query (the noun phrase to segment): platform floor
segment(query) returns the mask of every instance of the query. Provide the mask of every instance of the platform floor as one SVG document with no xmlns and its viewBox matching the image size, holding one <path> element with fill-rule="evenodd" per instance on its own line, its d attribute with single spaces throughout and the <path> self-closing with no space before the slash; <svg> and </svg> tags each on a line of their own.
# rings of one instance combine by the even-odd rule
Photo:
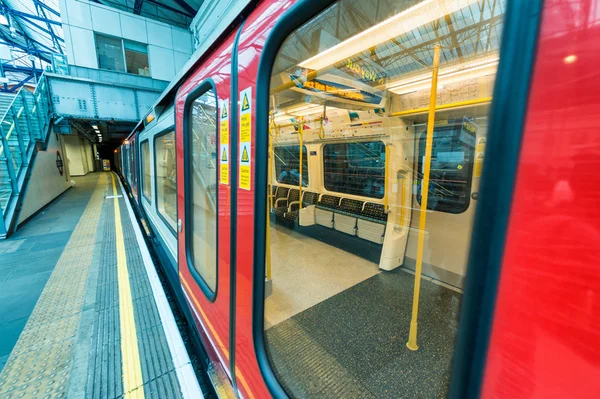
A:
<svg viewBox="0 0 600 399">
<path fill-rule="evenodd" d="M 0 309 L 0 317 L 13 320 L 15 333 L 19 329 L 17 320 L 24 326 L 0 374 L 0 399 L 25 397 L 62 398 L 108 398 L 127 397 L 182 398 L 203 397 L 200 388 L 163 290 L 128 203 L 122 192 L 116 175 L 109 173 L 96 173 L 77 180 L 78 184 L 28 223 L 15 235 L 0 245 L 0 261 L 6 282 L 16 275 L 23 275 L 22 281 L 7 293 L 2 290 L 2 303 L 8 302 L 12 306 Z M 40 265 L 37 269 L 33 261 L 37 256 Z M 48 255 L 39 254 L 47 246 Z M 32 311 L 31 304 L 39 296 Z M 38 233 L 28 236 L 28 230 Z"/>
</svg>

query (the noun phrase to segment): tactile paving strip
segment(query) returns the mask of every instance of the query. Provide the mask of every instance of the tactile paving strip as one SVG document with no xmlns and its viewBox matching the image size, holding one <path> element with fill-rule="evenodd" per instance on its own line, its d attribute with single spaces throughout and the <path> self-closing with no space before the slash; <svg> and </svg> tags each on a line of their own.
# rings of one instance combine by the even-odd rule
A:
<svg viewBox="0 0 600 399">
<path fill-rule="evenodd" d="M 0 376 L 0 399 L 16 398 L 63 398 L 66 394 L 74 343 L 77 333 L 90 267 L 96 242 L 97 228 L 104 199 L 108 174 L 99 174 L 98 182 L 88 204 L 72 234 L 30 318 L 14 348 Z"/>
</svg>

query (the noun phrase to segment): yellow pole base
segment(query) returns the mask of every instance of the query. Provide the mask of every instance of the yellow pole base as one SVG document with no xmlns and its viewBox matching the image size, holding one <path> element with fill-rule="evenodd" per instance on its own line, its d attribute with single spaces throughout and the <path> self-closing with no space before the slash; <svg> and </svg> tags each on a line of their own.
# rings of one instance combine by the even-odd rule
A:
<svg viewBox="0 0 600 399">
<path fill-rule="evenodd" d="M 415 351 L 419 349 L 418 345 L 417 344 L 417 322 L 411 322 L 409 335 L 409 339 L 406 345 L 409 350 Z"/>
</svg>

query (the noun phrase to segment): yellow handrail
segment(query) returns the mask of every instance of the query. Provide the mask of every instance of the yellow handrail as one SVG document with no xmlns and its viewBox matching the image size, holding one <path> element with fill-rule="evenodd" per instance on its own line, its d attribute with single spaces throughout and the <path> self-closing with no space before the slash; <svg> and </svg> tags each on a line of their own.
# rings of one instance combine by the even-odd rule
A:
<svg viewBox="0 0 600 399">
<path fill-rule="evenodd" d="M 421 187 L 422 191 L 420 210 L 419 230 L 418 239 L 417 257 L 416 261 L 414 290 L 412 308 L 412 314 L 408 341 L 406 345 L 409 349 L 414 351 L 418 349 L 417 340 L 417 330 L 418 312 L 424 245 L 424 234 L 425 234 L 430 172 L 430 166 L 432 154 L 433 135 L 435 118 L 438 76 L 441 45 L 437 44 L 434 49 L 432 80 L 426 138 L 426 146 L 423 178 Z"/>
<path fill-rule="evenodd" d="M 457 108 L 465 106 L 475 105 L 487 103 L 491 103 L 492 97 L 485 97 L 482 98 L 471 100 L 462 101 L 451 103 L 439 105 L 435 107 L 435 111 Z M 424 107 L 403 111 L 395 112 L 391 114 L 392 117 L 412 115 L 415 114 L 424 113 L 430 111 L 430 107 Z"/>
<path fill-rule="evenodd" d="M 302 209 L 302 197 L 303 175 L 303 131 L 304 119 L 300 117 L 299 124 L 298 134 L 299 140 L 299 198 L 300 202 L 299 206 L 299 210 Z"/>
<path fill-rule="evenodd" d="M 389 173 L 390 163 L 391 165 L 389 154 L 389 145 L 386 145 L 385 150 L 385 160 L 386 160 L 384 172 L 384 208 L 386 212 L 389 210 L 389 192 L 388 187 Z"/>
</svg>

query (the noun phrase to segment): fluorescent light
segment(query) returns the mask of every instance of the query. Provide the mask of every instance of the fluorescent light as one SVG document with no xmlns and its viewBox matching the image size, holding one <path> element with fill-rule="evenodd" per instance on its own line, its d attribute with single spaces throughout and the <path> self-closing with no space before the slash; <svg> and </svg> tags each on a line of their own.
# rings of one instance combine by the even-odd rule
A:
<svg viewBox="0 0 600 399">
<path fill-rule="evenodd" d="M 408 32 L 462 9 L 480 0 L 426 0 L 386 20 L 308 59 L 299 64 L 300 67 L 317 70 L 333 64 L 372 47 Z"/>
<path fill-rule="evenodd" d="M 439 76 L 438 85 L 446 85 L 468 79 L 472 79 L 484 76 L 495 74 L 497 69 L 499 59 L 497 53 L 492 56 L 485 57 L 440 69 Z M 389 90 L 399 95 L 431 88 L 431 73 L 429 72 L 390 83 L 386 86 Z"/>
<path fill-rule="evenodd" d="M 90 125 L 96 130 L 98 130 L 98 126 L 93 124 L 94 125 Z"/>
</svg>

